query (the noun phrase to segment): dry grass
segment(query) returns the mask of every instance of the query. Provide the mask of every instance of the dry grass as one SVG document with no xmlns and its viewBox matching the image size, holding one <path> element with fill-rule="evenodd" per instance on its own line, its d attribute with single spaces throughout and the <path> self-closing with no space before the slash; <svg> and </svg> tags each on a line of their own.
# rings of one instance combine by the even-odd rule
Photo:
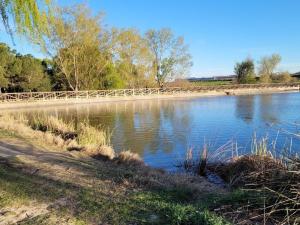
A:
<svg viewBox="0 0 300 225">
<path fill-rule="evenodd" d="M 96 146 L 98 147 L 92 146 L 94 147 L 85 147 L 83 148 L 85 153 L 86 153 L 91 157 L 98 159 L 106 159 L 113 160 L 115 157 L 115 152 L 113 148 L 109 146 L 103 145 L 101 146 Z"/>
<path fill-rule="evenodd" d="M 121 163 L 123 163 L 129 165 L 143 165 L 144 163 L 143 159 L 137 154 L 135 153 L 130 152 L 132 151 L 123 151 L 118 154 L 118 156 L 117 161 Z"/>
<path fill-rule="evenodd" d="M 78 143 L 83 146 L 84 146 L 89 149 L 95 148 L 96 149 L 100 146 L 108 145 L 109 146 L 110 145 L 110 141 L 111 135 L 108 131 L 90 126 L 88 123 L 82 123 L 79 125 L 78 138 Z"/>
<path fill-rule="evenodd" d="M 249 214 L 249 219 L 259 221 L 265 224 L 300 224 L 300 158 L 291 158 L 286 161 L 280 161 L 269 156 L 250 155 L 252 156 L 243 156 L 238 158 L 227 164 L 216 166 L 213 171 L 220 175 L 224 180 L 231 184 L 231 187 L 237 188 L 241 188 L 247 192 L 256 193 L 256 199 L 249 199 L 247 206 L 241 206 L 245 212 Z M 232 215 L 237 217 L 238 213 L 233 212 Z M 264 204 L 257 204 L 258 201 L 262 202 Z"/>
<path fill-rule="evenodd" d="M 70 140 L 66 141 L 61 137 L 53 134 L 49 132 L 44 132 L 37 130 L 33 130 L 30 126 L 26 125 L 28 124 L 28 120 L 22 115 L 15 115 L 5 114 L 0 116 L 0 128 L 14 133 L 25 138 L 41 140 L 48 144 L 58 146 L 56 147 L 63 148 L 67 148 L 71 146 L 74 146 L 76 144 L 74 142 Z"/>
<path fill-rule="evenodd" d="M 32 127 L 33 129 L 38 130 L 45 132 L 47 132 L 45 131 L 51 132 L 58 136 L 60 136 L 65 140 L 71 139 L 75 139 L 77 136 L 74 126 L 72 122 L 67 123 L 61 119 L 58 118 L 53 116 L 38 115 L 28 119 L 28 125 Z"/>
</svg>

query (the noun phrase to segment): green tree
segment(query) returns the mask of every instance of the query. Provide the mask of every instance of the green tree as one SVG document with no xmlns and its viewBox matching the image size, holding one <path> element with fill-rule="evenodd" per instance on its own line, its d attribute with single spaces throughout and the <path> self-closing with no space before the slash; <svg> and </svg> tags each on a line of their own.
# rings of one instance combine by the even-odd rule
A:
<svg viewBox="0 0 300 225">
<path fill-rule="evenodd" d="M 19 89 L 22 91 L 50 91 L 51 89 L 50 79 L 44 71 L 44 69 L 41 61 L 37 59 L 30 55 L 26 55 L 24 56 L 19 56 L 19 58 L 21 65 L 21 69 L 19 74 L 17 74 L 18 76 L 18 81 Z"/>
<path fill-rule="evenodd" d="M 281 56 L 278 54 L 274 54 L 268 57 L 263 57 L 260 62 L 259 69 L 260 81 L 263 83 L 268 83 L 272 81 L 272 77 L 277 66 L 278 66 L 281 61 Z"/>
<path fill-rule="evenodd" d="M 236 76 L 237 74 L 237 79 L 238 83 L 254 83 L 255 81 L 255 68 L 254 63 L 252 59 L 246 59 L 246 60 L 240 63 L 237 63 L 234 69 Z"/>
<path fill-rule="evenodd" d="M 58 14 L 51 24 L 51 34 L 47 44 L 49 54 L 53 56 L 56 70 L 59 74 L 60 80 L 66 83 L 67 89 L 75 91 L 87 89 L 97 88 L 101 87 L 103 76 L 103 72 L 108 64 L 111 62 L 111 57 L 106 48 L 110 48 L 101 44 L 101 37 L 104 37 L 101 27 L 101 15 L 93 16 L 89 9 L 84 5 L 78 5 L 70 8 L 65 8 L 58 12 Z"/>
<path fill-rule="evenodd" d="M 144 86 L 147 80 L 153 78 L 151 71 L 152 71 L 152 64 L 153 58 L 149 48 L 145 39 L 141 36 L 137 30 L 133 29 L 124 29 L 120 30 L 115 30 L 113 33 L 115 37 L 113 46 L 114 57 L 116 60 L 116 66 L 123 79 L 126 84 L 126 86 L 131 88 Z"/>
<path fill-rule="evenodd" d="M 185 45 L 183 37 L 175 37 L 171 30 L 165 28 L 157 31 L 155 30 L 149 30 L 146 34 L 146 39 L 149 47 L 153 55 L 153 68 L 155 75 L 156 80 L 159 86 L 163 87 L 166 81 L 170 80 L 177 76 L 184 76 L 192 65 L 191 56 L 188 52 L 188 47 Z"/>
<path fill-rule="evenodd" d="M 7 45 L 3 43 L 0 43 L 0 92 L 4 89 L 8 87 L 9 83 L 7 76 L 8 71 L 9 67 L 12 62 L 14 58 L 14 54 L 13 53 Z"/>
<path fill-rule="evenodd" d="M 9 17 L 11 16 L 15 23 L 17 32 L 21 34 L 25 35 L 31 39 L 38 42 L 42 40 L 42 36 L 48 32 L 48 21 L 51 16 L 51 11 L 52 5 L 51 0 L 0 0 L 0 15 L 2 19 L 3 24 L 7 32 L 13 37 L 13 33 L 10 24 Z"/>
<path fill-rule="evenodd" d="M 6 44 L 0 43 L 0 89 L 6 91 L 12 92 L 21 91 L 48 91 L 51 89 L 50 82 L 48 75 L 46 72 L 41 60 L 37 59 L 30 55 L 24 55 L 18 54 L 10 49 Z"/>
</svg>

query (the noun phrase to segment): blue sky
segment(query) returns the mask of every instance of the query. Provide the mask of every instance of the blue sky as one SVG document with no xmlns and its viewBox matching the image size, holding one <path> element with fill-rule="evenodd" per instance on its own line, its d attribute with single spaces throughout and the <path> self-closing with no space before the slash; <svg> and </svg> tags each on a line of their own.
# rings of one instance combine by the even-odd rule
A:
<svg viewBox="0 0 300 225">
<path fill-rule="evenodd" d="M 300 19 L 299 15 L 300 5 L 300 0 L 88 0 L 87 2 L 94 12 L 104 11 L 106 14 L 104 22 L 108 27 L 133 27 L 138 29 L 143 32 L 151 28 L 157 28 L 168 27 L 172 29 L 176 35 L 183 35 L 190 48 L 193 59 L 194 65 L 191 71 L 191 75 L 200 77 L 207 76 L 233 74 L 234 63 L 242 60 L 247 57 L 252 57 L 256 62 L 263 56 L 278 52 L 282 57 L 282 62 L 278 70 L 289 70 L 292 72 L 300 71 Z M 32 53 L 38 57 L 42 57 L 37 50 L 24 41 L 18 39 L 17 50 L 23 53 Z M 57 0 L 58 4 L 67 5 L 83 1 Z M 1 28 L 0 35 L 0 41 L 9 42 L 9 39 Z"/>
</svg>

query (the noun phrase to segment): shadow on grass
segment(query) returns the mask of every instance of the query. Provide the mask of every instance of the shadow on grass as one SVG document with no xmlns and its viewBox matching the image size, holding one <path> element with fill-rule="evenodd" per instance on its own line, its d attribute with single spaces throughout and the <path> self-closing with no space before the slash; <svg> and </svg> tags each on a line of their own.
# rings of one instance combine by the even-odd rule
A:
<svg viewBox="0 0 300 225">
<path fill-rule="evenodd" d="M 113 191 L 120 189 L 119 193 L 111 193 L 107 191 L 108 187 L 96 186 L 87 186 L 74 182 L 65 182 L 60 180 L 56 180 L 45 175 L 25 173 L 20 166 L 21 162 L 18 162 L 18 168 L 16 168 L 8 162 L 6 164 L 2 159 L 0 166 L 0 188 L 1 192 L 0 203 L 1 208 L 7 206 L 15 207 L 19 204 L 25 204 L 31 201 L 35 201 L 38 203 L 46 203 L 48 206 L 49 213 L 32 218 L 28 218 L 19 224 L 50 224 L 50 218 L 54 215 L 62 221 L 72 220 L 79 224 L 205 224 L 227 224 L 224 220 L 209 211 L 202 206 L 194 202 L 191 198 L 192 194 L 189 190 L 176 188 L 172 189 L 142 188 L 123 190 L 124 186 L 116 187 Z M 117 186 L 116 180 L 121 181 L 125 175 L 120 173 L 114 173 L 110 180 Z M 103 181 L 107 181 L 107 175 L 104 180 L 102 176 Z"/>
</svg>

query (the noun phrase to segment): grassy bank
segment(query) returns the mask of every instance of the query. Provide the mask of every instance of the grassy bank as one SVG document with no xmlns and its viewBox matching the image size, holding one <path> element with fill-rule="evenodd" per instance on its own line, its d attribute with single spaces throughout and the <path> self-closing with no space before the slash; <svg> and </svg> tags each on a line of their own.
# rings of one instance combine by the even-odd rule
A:
<svg viewBox="0 0 300 225">
<path fill-rule="evenodd" d="M 246 158 L 241 158 L 228 164 L 215 166 L 216 172 L 228 183 L 229 189 L 222 188 L 208 182 L 205 177 L 191 174 L 170 174 L 163 171 L 147 167 L 138 155 L 127 151 L 116 154 L 109 145 L 108 140 L 110 133 L 98 127 L 92 127 L 84 123 L 76 129 L 71 125 L 55 118 L 46 118 L 38 117 L 33 120 L 20 116 L 5 115 L 0 117 L 0 223 L 37 224 L 209 224 L 263 224 L 264 220 L 271 224 L 276 224 L 281 218 L 286 222 L 280 224 L 297 224 L 296 216 L 299 211 L 291 211 L 299 207 L 299 190 L 297 184 L 299 177 L 299 164 L 295 160 L 295 166 L 291 167 L 276 163 L 281 167 L 276 167 L 261 156 L 254 160 L 255 164 L 246 163 Z M 259 185 L 251 188 L 246 184 L 265 181 L 267 177 L 270 183 L 274 183 L 274 178 L 282 183 L 288 181 L 293 192 L 281 192 L 282 189 L 275 189 L 281 196 L 269 193 Z M 292 199 L 295 206 L 287 211 L 281 212 L 271 219 L 266 203 L 279 203 L 278 199 L 287 204 L 285 197 Z M 270 168 L 269 172 L 255 177 L 258 171 L 268 171 L 260 169 Z M 232 185 L 233 180 L 239 185 Z M 206 154 L 201 154 L 204 159 Z M 290 171 L 296 171 L 295 175 Z"/>
<path fill-rule="evenodd" d="M 201 177 L 182 175 L 172 175 L 160 170 L 156 170 L 145 166 L 139 157 L 127 151 L 116 155 L 111 158 L 90 157 L 90 153 L 82 146 L 83 151 L 68 151 L 70 141 L 62 139 L 65 135 L 52 128 L 42 129 L 38 126 L 29 125 L 24 118 L 14 118 L 5 116 L 0 118 L 1 138 L 0 146 L 14 150 L 9 157 L 0 157 L 0 210 L 1 214 L 0 223 L 4 221 L 12 223 L 16 221 L 20 224 L 225 224 L 229 223 L 203 203 L 202 198 L 207 195 L 212 193 L 216 195 L 226 192 L 211 184 Z M 50 138 L 45 139 L 45 135 L 63 140 L 58 142 Z M 51 125 L 55 124 L 51 118 Z M 14 119 L 16 123 L 11 123 Z"/>
</svg>

